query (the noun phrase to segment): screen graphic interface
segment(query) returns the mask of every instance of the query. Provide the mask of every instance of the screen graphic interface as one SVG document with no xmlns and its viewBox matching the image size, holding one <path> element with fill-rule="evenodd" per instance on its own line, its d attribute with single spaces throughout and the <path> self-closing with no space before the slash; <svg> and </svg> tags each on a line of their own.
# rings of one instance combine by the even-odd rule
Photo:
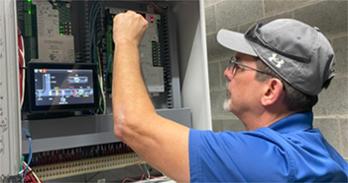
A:
<svg viewBox="0 0 348 183">
<path fill-rule="evenodd" d="M 94 104 L 93 76 L 93 70 L 87 69 L 48 69 L 42 68 L 38 69 L 34 69 L 35 89 L 35 102 L 36 106 L 42 106 L 65 105 L 88 104 Z"/>
</svg>

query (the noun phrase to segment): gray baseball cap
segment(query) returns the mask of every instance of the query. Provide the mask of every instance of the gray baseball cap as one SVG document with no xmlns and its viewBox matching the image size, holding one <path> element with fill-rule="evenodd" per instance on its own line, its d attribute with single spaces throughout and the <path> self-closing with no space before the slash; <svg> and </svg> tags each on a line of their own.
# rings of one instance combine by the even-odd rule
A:
<svg viewBox="0 0 348 183">
<path fill-rule="evenodd" d="M 319 94 L 322 88 L 327 87 L 334 76 L 334 51 L 327 38 L 320 32 L 319 28 L 310 26 L 302 22 L 292 19 L 278 19 L 264 24 L 260 23 L 250 27 L 244 34 L 223 29 L 220 30 L 217 35 L 217 41 L 222 45 L 232 50 L 253 56 L 258 57 L 285 81 L 295 88 L 304 93 L 313 96 Z"/>
</svg>

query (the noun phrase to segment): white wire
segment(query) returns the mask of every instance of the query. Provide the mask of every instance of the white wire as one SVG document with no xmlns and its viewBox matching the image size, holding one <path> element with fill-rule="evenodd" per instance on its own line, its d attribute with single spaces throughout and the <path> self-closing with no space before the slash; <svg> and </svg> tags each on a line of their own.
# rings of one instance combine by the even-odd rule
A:
<svg viewBox="0 0 348 183">
<path fill-rule="evenodd" d="M 106 98 L 105 100 L 105 94 L 103 84 L 103 80 L 102 76 L 97 77 L 99 78 L 100 87 L 103 103 L 103 114 L 106 114 L 106 100 L 105 102 Z"/>
<path fill-rule="evenodd" d="M 98 61 L 97 59 L 98 65 L 98 70 L 99 70 L 98 74 L 99 78 L 98 76 L 99 82 L 101 84 L 99 84 L 101 92 L 103 104 L 103 114 L 106 114 L 106 101 L 104 87 L 103 78 L 103 74 L 101 70 L 102 65 L 101 64 L 99 58 L 100 60 L 99 55 L 99 54 L 97 51 L 97 55 Z"/>
</svg>

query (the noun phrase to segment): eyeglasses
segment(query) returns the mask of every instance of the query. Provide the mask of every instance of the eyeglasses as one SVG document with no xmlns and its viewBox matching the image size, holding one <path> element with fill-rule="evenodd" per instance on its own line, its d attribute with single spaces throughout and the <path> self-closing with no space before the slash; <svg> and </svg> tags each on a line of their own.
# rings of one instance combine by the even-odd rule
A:
<svg viewBox="0 0 348 183">
<path fill-rule="evenodd" d="M 230 69 L 232 69 L 232 73 L 233 75 L 239 71 L 237 70 L 243 70 L 248 69 L 264 74 L 268 75 L 273 76 L 272 74 L 255 68 L 253 68 L 247 65 L 240 63 L 240 62 L 237 58 L 233 57 L 232 56 L 230 60 L 229 60 L 227 68 Z"/>
</svg>

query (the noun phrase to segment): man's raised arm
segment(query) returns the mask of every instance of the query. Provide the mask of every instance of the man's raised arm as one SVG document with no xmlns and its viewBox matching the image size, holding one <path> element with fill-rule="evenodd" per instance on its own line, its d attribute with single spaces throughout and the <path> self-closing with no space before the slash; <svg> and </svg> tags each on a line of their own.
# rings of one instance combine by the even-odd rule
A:
<svg viewBox="0 0 348 183">
<path fill-rule="evenodd" d="M 113 21 L 113 37 L 115 44 L 115 48 L 113 70 L 113 84 L 112 93 L 113 107 L 114 129 L 115 135 L 128 145 L 142 158 L 157 169 L 175 180 L 189 182 L 189 170 L 188 143 L 189 129 L 172 121 L 159 116 L 156 112 L 149 96 L 141 74 L 139 55 L 139 45 L 147 26 L 147 22 L 140 14 L 130 11 L 116 15 Z"/>
</svg>

